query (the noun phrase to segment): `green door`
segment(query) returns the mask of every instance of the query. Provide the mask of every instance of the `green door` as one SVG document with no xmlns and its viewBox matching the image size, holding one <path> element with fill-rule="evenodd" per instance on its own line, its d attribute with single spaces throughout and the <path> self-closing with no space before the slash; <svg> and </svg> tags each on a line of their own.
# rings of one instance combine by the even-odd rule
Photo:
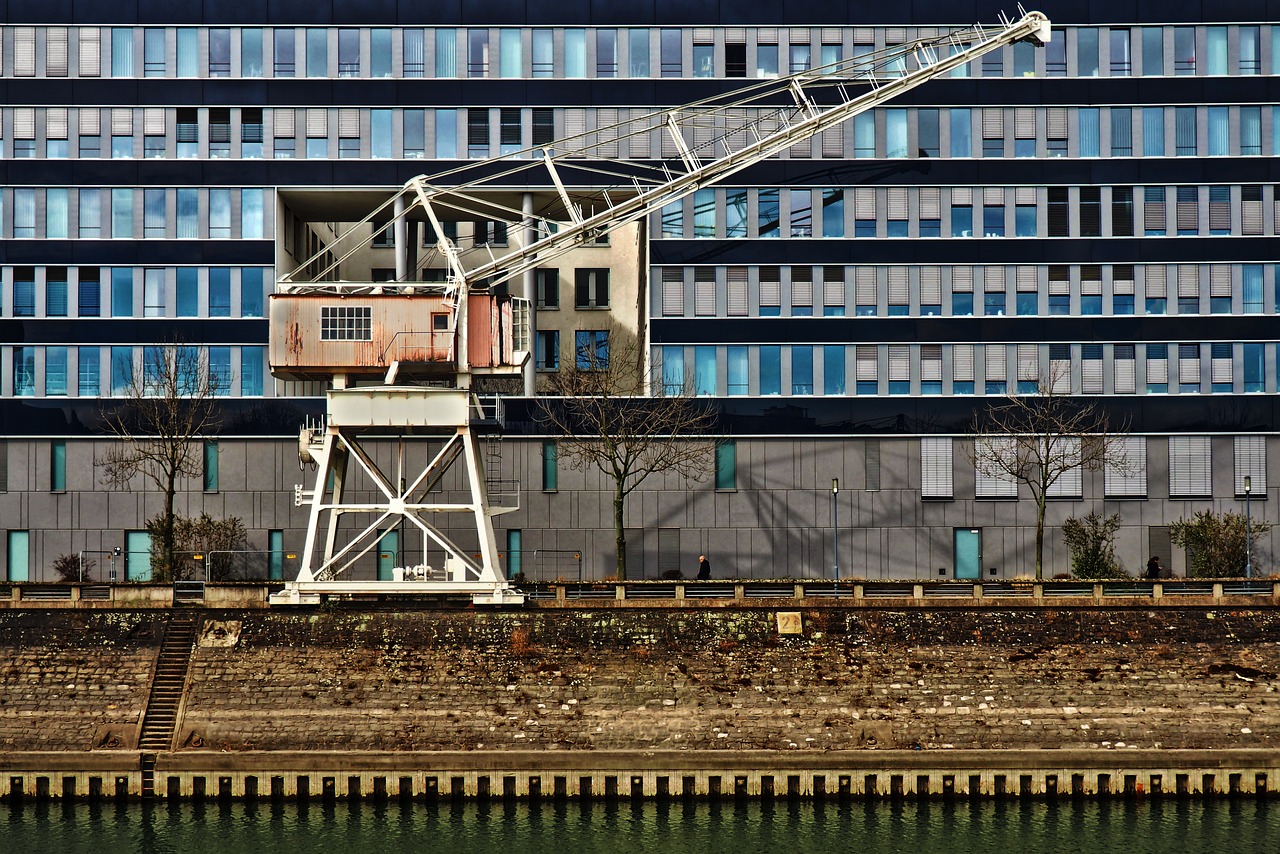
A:
<svg viewBox="0 0 1280 854">
<path fill-rule="evenodd" d="M 397 530 L 386 531 L 379 541 L 377 567 L 377 577 L 379 581 L 391 581 L 393 577 L 392 568 L 398 565 L 399 551 Z"/>
<path fill-rule="evenodd" d="M 127 531 L 126 535 L 125 562 L 125 580 L 130 581 L 145 582 L 151 580 L 151 553 L 152 547 L 151 536 L 145 531 Z"/>
<path fill-rule="evenodd" d="M 955 562 L 955 578 L 963 580 L 979 580 L 981 576 L 981 529 L 955 529 L 954 534 Z"/>
</svg>

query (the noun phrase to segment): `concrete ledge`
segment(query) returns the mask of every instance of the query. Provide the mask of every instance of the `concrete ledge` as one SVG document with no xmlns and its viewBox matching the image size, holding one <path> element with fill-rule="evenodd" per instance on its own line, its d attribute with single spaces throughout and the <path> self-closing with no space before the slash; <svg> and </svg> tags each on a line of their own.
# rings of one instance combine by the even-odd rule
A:
<svg viewBox="0 0 1280 854">
<path fill-rule="evenodd" d="M 10 798 L 139 797 L 148 781 L 157 797 L 186 798 L 322 797 L 327 798 L 398 797 L 513 798 L 566 797 L 825 797 L 992 797 L 1053 798 L 1064 796 L 1269 795 L 1280 794 L 1280 750 L 1174 750 L 738 751 L 511 751 L 374 753 L 321 751 L 220 753 L 199 751 L 156 754 L 153 778 L 140 770 L 147 755 L 136 753 L 13 753 L 2 758 Z"/>
</svg>

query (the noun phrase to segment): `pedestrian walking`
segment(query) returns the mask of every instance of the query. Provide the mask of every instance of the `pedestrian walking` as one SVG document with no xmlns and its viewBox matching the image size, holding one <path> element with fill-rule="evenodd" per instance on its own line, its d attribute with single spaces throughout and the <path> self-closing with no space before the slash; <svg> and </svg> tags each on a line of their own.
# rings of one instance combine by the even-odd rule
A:
<svg viewBox="0 0 1280 854">
<path fill-rule="evenodd" d="M 698 580 L 709 580 L 711 572 L 711 564 L 705 554 L 700 556 L 699 561 L 699 569 L 696 578 Z"/>
</svg>

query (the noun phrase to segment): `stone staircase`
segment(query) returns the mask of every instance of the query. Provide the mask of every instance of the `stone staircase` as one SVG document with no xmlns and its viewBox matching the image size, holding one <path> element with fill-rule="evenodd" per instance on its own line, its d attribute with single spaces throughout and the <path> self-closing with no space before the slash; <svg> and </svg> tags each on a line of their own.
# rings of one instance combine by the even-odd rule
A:
<svg viewBox="0 0 1280 854">
<path fill-rule="evenodd" d="M 138 750 L 146 752 L 171 750 L 178 712 L 201 617 L 200 612 L 174 612 L 167 623 L 151 686 L 138 744 Z"/>
</svg>

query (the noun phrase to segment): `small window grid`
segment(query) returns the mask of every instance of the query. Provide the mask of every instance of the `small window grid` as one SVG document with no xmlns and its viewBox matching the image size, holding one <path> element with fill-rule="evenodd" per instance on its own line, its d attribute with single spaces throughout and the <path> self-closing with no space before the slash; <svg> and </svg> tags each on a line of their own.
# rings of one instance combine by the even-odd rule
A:
<svg viewBox="0 0 1280 854">
<path fill-rule="evenodd" d="M 322 306 L 321 311 L 321 341 L 372 341 L 372 306 Z"/>
</svg>

